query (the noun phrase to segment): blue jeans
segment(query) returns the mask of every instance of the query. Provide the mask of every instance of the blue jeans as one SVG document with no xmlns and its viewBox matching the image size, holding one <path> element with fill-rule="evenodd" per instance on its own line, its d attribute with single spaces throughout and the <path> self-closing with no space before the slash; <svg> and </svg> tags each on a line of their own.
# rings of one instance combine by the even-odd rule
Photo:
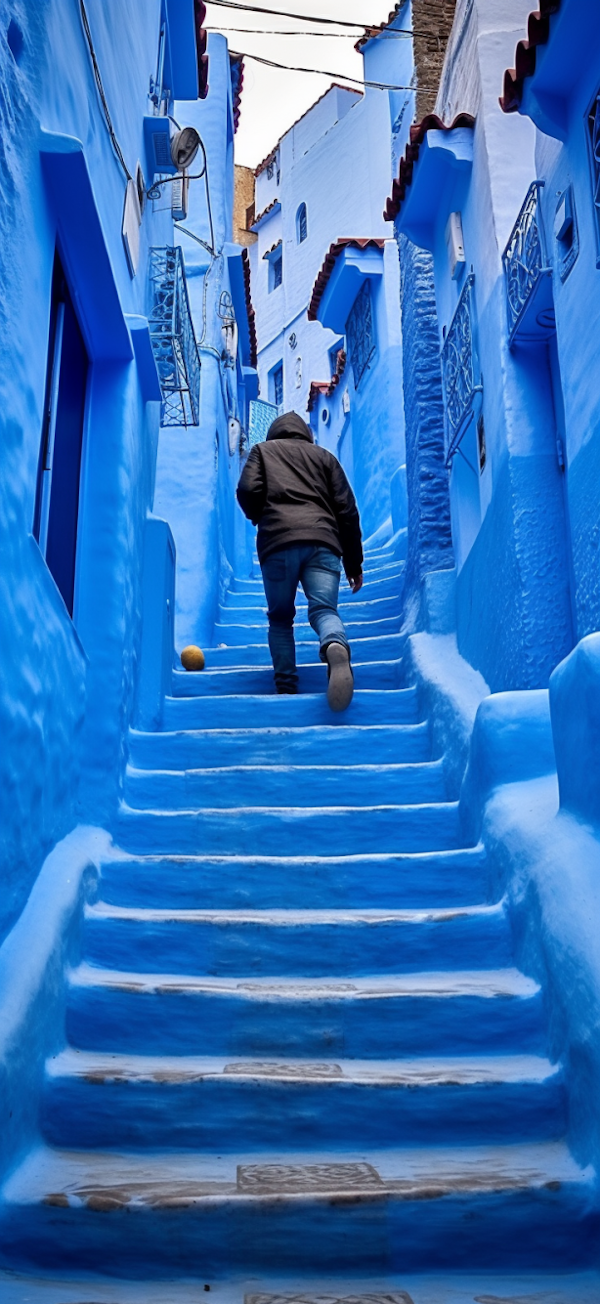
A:
<svg viewBox="0 0 600 1304">
<path fill-rule="evenodd" d="M 272 553 L 265 558 L 261 565 L 264 586 L 268 604 L 269 644 L 277 688 L 296 690 L 298 681 L 293 628 L 296 592 L 300 582 L 308 601 L 308 619 L 320 640 L 320 657 L 324 661 L 327 646 L 333 642 L 340 643 L 350 650 L 344 627 L 337 610 L 341 565 L 340 559 L 328 547 L 309 545 L 293 545 Z"/>
</svg>

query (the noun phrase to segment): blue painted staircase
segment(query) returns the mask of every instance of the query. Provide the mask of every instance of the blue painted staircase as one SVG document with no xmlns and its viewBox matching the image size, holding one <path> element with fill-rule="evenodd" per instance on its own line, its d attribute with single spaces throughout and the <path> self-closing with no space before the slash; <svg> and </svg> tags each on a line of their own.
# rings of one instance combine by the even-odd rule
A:
<svg viewBox="0 0 600 1304">
<path fill-rule="evenodd" d="M 48 1064 L 42 1122 L 44 1142 L 9 1179 L 0 1231 L 17 1270 L 210 1283 L 238 1277 L 281 1299 L 281 1278 L 292 1280 L 294 1298 L 308 1299 L 304 1282 L 318 1280 L 320 1295 L 356 1296 L 356 1280 L 395 1291 L 405 1275 L 438 1274 L 441 1290 L 469 1271 L 486 1283 L 496 1272 L 557 1276 L 588 1267 L 597 1230 L 593 1177 L 574 1162 L 565 1143 L 566 1103 L 561 1067 L 548 1062 L 543 993 L 513 965 L 510 925 L 503 903 L 491 897 L 484 848 L 463 846 L 457 803 L 448 792 L 414 688 L 404 686 L 400 626 L 401 564 L 384 547 L 368 555 L 363 592 L 341 606 L 352 638 L 357 693 L 344 716 L 332 716 L 325 699 L 326 675 L 301 601 L 297 630 L 302 695 L 274 697 L 260 579 L 234 580 L 203 675 L 176 673 L 161 732 L 132 734 L 116 854 L 103 865 L 100 898 L 85 908 L 81 949 L 68 978 L 65 1049 Z M 97 1285 L 88 1298 L 106 1298 Z"/>
</svg>

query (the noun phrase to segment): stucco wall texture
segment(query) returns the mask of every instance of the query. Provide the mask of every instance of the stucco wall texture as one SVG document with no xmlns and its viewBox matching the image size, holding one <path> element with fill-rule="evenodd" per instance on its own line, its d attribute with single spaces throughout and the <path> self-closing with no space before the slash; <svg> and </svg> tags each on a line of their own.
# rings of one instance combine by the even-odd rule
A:
<svg viewBox="0 0 600 1304">
<path fill-rule="evenodd" d="M 131 708 L 140 616 L 140 583 L 144 520 L 152 498 L 153 462 L 158 432 L 158 405 L 144 406 L 133 360 L 109 363 L 91 355 L 81 495 L 74 621 L 70 618 L 32 534 L 47 362 L 50 291 L 56 242 L 68 268 L 70 247 L 42 171 L 39 127 L 77 137 L 83 144 L 101 226 L 124 312 L 145 312 L 145 276 L 131 280 L 120 235 L 125 184 L 104 126 L 77 6 L 43 0 L 40 4 L 0 3 L 0 170 L 3 176 L 0 221 L 0 331 L 3 343 L 0 361 L 0 550 L 2 557 L 0 623 L 3 667 L 0 689 L 0 937 L 20 911 L 45 854 L 87 811 L 99 819 L 116 804 L 124 745 L 123 722 Z M 110 0 L 94 13 L 94 39 L 130 171 L 143 156 L 142 120 L 147 100 L 148 72 L 155 66 L 159 3 L 129 5 L 127 25 L 120 24 L 121 5 Z M 151 215 L 142 228 L 142 264 L 149 243 L 172 243 L 171 213 Z M 94 267 L 89 266 L 89 281 L 71 285 L 93 325 Z M 82 745 L 90 762 L 85 787 L 79 784 Z M 117 24 L 123 38 L 115 45 L 112 33 Z M 12 47 L 4 37 L 12 22 Z M 75 209 L 79 198 L 74 192 L 68 202 Z"/>
</svg>

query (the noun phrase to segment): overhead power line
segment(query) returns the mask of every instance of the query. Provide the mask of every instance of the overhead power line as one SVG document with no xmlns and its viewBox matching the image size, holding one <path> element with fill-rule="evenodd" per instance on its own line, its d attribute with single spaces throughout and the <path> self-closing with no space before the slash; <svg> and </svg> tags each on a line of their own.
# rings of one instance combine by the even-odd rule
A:
<svg viewBox="0 0 600 1304">
<path fill-rule="evenodd" d="M 416 86 L 393 84 L 365 80 L 354 77 L 346 73 L 338 73 L 321 69 L 301 67 L 280 63 L 255 54 L 244 52 L 230 51 L 234 57 L 248 59 L 276 69 L 326 76 L 332 78 L 336 81 L 350 81 L 361 87 L 365 87 L 389 91 L 416 91 Z M 433 92 L 434 88 L 418 87 L 421 91 Z"/>
<path fill-rule="evenodd" d="M 269 35 L 311 38 L 356 40 L 356 33 L 338 32 L 314 32 L 303 30 L 297 30 L 293 31 L 280 29 L 248 28 L 231 27 L 227 25 L 212 26 L 205 24 L 205 30 L 218 32 L 247 34 L 264 36 Z M 378 39 L 384 39 L 420 35 L 411 29 L 396 29 L 378 34 Z"/>
<path fill-rule="evenodd" d="M 370 29 L 367 25 L 357 22 L 351 22 L 331 18 L 299 14 L 251 5 L 241 3 L 240 0 L 209 0 L 209 3 L 227 8 L 253 13 L 260 13 L 278 17 L 286 17 L 311 23 L 349 28 L 363 32 Z"/>
</svg>

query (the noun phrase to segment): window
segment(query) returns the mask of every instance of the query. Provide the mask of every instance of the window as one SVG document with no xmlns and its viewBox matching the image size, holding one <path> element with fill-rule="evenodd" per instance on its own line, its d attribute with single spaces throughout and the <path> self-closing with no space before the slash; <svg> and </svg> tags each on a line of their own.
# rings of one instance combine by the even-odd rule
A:
<svg viewBox="0 0 600 1304">
<path fill-rule="evenodd" d="M 588 116 L 588 130 L 592 171 L 593 199 L 595 213 L 598 248 L 597 266 L 600 266 L 600 90 L 594 100 Z"/>
<path fill-rule="evenodd" d="M 303 243 L 307 238 L 308 233 L 307 214 L 306 204 L 302 203 L 298 209 L 296 216 L 296 235 L 298 244 Z"/>
<path fill-rule="evenodd" d="M 270 377 L 270 381 L 271 397 L 273 404 L 279 408 L 283 407 L 284 395 L 283 363 L 279 363 L 272 371 Z"/>
<path fill-rule="evenodd" d="M 44 423 L 41 442 L 33 532 L 71 617 L 73 613 L 80 484 L 88 365 L 88 356 L 60 260 L 56 255 L 53 276 Z"/>
<path fill-rule="evenodd" d="M 268 273 L 269 279 L 269 292 L 273 291 L 281 285 L 283 280 L 283 267 L 281 246 L 269 260 L 269 269 Z"/>
<path fill-rule="evenodd" d="M 346 323 L 346 333 L 349 359 L 352 364 L 355 388 L 357 388 L 375 353 L 376 345 L 370 281 L 365 280 L 355 300 Z"/>
<path fill-rule="evenodd" d="M 559 197 L 555 214 L 554 229 L 559 275 L 563 283 L 572 269 L 579 253 L 579 238 L 572 186 L 570 184 Z"/>
</svg>

